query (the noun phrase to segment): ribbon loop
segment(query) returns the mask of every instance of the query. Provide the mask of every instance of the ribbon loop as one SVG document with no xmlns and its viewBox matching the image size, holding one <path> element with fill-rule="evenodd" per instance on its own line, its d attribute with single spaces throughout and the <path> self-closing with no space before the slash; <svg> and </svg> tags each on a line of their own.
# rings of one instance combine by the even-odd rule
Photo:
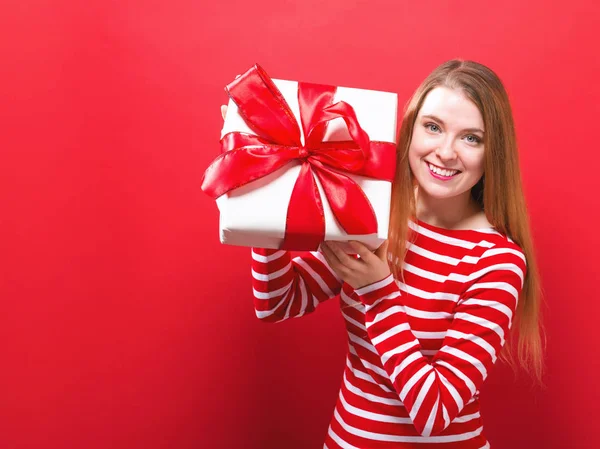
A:
<svg viewBox="0 0 600 449">
<path fill-rule="evenodd" d="M 301 146 L 300 131 L 298 124 L 292 112 L 280 91 L 262 68 L 257 64 L 242 75 L 226 86 L 225 90 L 238 107 L 239 112 L 251 129 L 259 136 L 282 145 Z"/>
</svg>

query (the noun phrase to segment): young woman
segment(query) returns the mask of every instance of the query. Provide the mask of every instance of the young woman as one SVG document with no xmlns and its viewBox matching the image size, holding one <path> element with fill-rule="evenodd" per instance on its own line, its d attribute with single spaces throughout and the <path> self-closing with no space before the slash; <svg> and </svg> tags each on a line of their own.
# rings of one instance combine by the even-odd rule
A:
<svg viewBox="0 0 600 449">
<path fill-rule="evenodd" d="M 312 313 L 320 303 L 339 295 L 349 339 L 349 350 L 338 399 L 323 448 L 364 449 L 411 448 L 482 449 L 491 447 L 483 433 L 478 391 L 498 357 L 515 366 L 508 334 L 514 323 L 518 329 L 518 361 L 540 384 L 543 368 L 539 312 L 541 299 L 536 265 L 520 173 L 512 113 L 507 93 L 493 70 L 473 61 L 451 60 L 437 67 L 414 93 L 406 108 L 400 130 L 396 176 L 393 186 L 389 239 L 374 253 L 358 242 L 351 242 L 358 256 L 354 258 L 342 251 L 335 242 L 324 242 L 318 252 L 309 252 L 295 258 L 287 251 L 252 248 L 252 263 L 254 302 L 258 319 L 275 322 Z"/>
</svg>

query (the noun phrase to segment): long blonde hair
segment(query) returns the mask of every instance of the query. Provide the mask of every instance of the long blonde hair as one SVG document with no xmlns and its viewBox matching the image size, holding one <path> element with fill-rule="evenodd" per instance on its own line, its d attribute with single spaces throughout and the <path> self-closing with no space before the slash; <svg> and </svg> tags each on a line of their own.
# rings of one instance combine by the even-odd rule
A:
<svg viewBox="0 0 600 449">
<path fill-rule="evenodd" d="M 413 234 L 408 226 L 408 220 L 416 218 L 415 180 L 409 165 L 408 153 L 416 118 L 426 96 L 432 89 L 442 86 L 459 90 L 477 106 L 482 116 L 486 132 L 484 138 L 484 175 L 472 189 L 471 194 L 485 212 L 488 221 L 500 232 L 509 237 L 523 249 L 527 262 L 527 272 L 518 304 L 513 328 L 518 330 L 517 356 L 519 365 L 536 381 L 539 386 L 543 387 L 545 335 L 541 313 L 542 293 L 525 198 L 523 193 L 513 116 L 508 96 L 502 82 L 492 70 L 479 63 L 466 60 L 451 60 L 440 65 L 424 80 L 407 103 L 399 133 L 397 149 L 397 166 L 392 191 L 388 256 L 391 261 L 403 261 L 407 250 L 407 242 Z M 507 363 L 516 375 L 513 331 L 499 355 L 499 359 Z M 402 263 L 392 263 L 390 267 L 396 278 L 404 277 Z M 544 336 L 544 348 L 541 341 L 541 332 Z"/>
</svg>

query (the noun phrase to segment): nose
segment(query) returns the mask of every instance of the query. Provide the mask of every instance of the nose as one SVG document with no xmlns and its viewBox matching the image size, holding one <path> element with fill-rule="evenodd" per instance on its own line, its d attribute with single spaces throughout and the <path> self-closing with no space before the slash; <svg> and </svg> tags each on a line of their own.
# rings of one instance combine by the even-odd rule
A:
<svg viewBox="0 0 600 449">
<path fill-rule="evenodd" d="M 450 138 L 446 138 L 442 143 L 436 150 L 436 155 L 442 160 L 452 160 L 456 159 L 457 155 L 453 147 L 453 140 Z"/>
</svg>

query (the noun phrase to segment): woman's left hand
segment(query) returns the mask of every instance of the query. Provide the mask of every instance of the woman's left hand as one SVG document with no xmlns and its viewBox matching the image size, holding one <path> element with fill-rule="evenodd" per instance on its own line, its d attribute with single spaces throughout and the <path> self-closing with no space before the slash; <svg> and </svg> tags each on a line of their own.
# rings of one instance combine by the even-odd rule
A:
<svg viewBox="0 0 600 449">
<path fill-rule="evenodd" d="M 357 241 L 348 242 L 360 257 L 360 259 L 354 258 L 341 249 L 337 242 L 333 241 L 324 241 L 321 247 L 322 253 L 328 264 L 338 275 L 343 280 L 355 289 L 358 289 L 386 278 L 391 272 L 388 264 L 387 257 L 388 239 L 375 252 L 371 252 L 365 245 Z"/>
</svg>

